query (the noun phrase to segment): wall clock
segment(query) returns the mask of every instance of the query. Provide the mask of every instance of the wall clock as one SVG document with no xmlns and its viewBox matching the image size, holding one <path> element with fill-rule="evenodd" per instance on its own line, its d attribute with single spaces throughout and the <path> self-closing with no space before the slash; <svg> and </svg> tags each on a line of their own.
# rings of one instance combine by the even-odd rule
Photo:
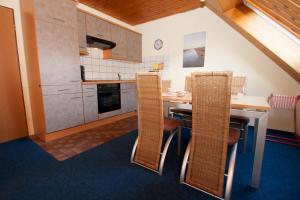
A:
<svg viewBox="0 0 300 200">
<path fill-rule="evenodd" d="M 160 50 L 163 46 L 163 41 L 160 39 L 156 39 L 154 43 L 154 47 L 156 50 Z"/>
</svg>

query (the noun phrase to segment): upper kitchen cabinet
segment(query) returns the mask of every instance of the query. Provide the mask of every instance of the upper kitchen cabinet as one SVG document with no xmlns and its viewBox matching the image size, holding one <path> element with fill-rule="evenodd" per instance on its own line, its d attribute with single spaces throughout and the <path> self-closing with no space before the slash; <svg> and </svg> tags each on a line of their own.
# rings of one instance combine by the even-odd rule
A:
<svg viewBox="0 0 300 200">
<path fill-rule="evenodd" d="M 83 12 L 79 11 L 77 12 L 78 28 L 78 34 L 79 44 L 80 54 L 87 54 L 87 50 L 86 31 L 86 14 Z"/>
<path fill-rule="evenodd" d="M 80 59 L 78 53 L 79 52 L 77 22 L 77 11 L 75 2 L 71 0 L 34 0 L 35 4 L 34 3 L 36 17 L 35 18 L 35 23 L 37 42 L 37 50 L 41 83 L 41 85 L 57 85 L 80 84 Z"/>
<path fill-rule="evenodd" d="M 98 38 L 111 41 L 111 36 L 110 25 L 108 22 L 94 16 L 90 15 L 86 15 L 86 29 L 87 35 L 89 35 Z"/>
<path fill-rule="evenodd" d="M 85 13 L 81 11 L 78 11 L 78 29 L 80 54 L 86 54 L 87 41 L 86 38 L 87 35 L 91 36 L 116 43 L 116 47 L 112 49 L 107 49 L 103 51 L 103 59 L 107 59 L 124 60 L 135 62 L 142 62 L 142 35 L 117 25 L 118 24 L 111 23 L 95 16 Z"/>
<path fill-rule="evenodd" d="M 76 12 L 77 14 L 76 2 L 75 2 L 71 0 L 50 0 L 52 1 L 46 0 L 34 0 L 35 6 L 35 11 L 36 19 L 46 21 L 52 23 L 68 26 L 77 29 L 77 23 Z"/>
<path fill-rule="evenodd" d="M 111 24 L 111 37 L 112 41 L 116 43 L 116 47 L 112 49 L 112 52 L 111 59 L 117 59 L 126 60 L 127 58 L 127 42 L 126 33 L 127 31 L 119 26 Z"/>
<path fill-rule="evenodd" d="M 142 35 L 131 31 L 127 31 L 127 59 L 131 61 L 140 62 L 142 62 Z"/>
<path fill-rule="evenodd" d="M 37 43 L 39 64 L 41 79 L 41 85 L 53 85 L 76 84 L 80 84 L 80 65 L 78 51 L 79 51 L 78 44 L 78 40 L 77 29 L 70 28 L 66 26 L 62 26 L 57 24 L 51 23 L 45 21 L 37 20 L 36 25 Z"/>
</svg>

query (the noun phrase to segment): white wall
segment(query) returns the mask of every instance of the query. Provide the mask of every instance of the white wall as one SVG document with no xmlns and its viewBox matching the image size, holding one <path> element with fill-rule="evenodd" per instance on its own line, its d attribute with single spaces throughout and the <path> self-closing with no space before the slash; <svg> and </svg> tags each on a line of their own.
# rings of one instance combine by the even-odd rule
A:
<svg viewBox="0 0 300 200">
<path fill-rule="evenodd" d="M 267 97 L 271 92 L 275 93 L 291 95 L 300 94 L 300 85 L 271 60 L 258 49 L 211 11 L 206 8 L 201 8 L 192 11 L 164 18 L 136 26 L 136 30 L 143 34 L 143 56 L 145 57 L 163 54 L 170 56 L 170 76 L 173 81 L 172 85 L 175 89 L 182 90 L 184 87 L 184 82 L 185 76 L 189 74 L 193 71 L 206 70 L 230 70 L 234 72 L 234 75 L 244 75 L 248 77 L 246 90 L 247 94 Z M 206 31 L 206 43 L 205 68 L 196 68 L 182 69 L 183 47 L 183 41 L 184 35 L 196 32 Z M 281 118 L 276 114 L 271 114 L 269 122 L 269 127 L 288 131 L 293 131 L 293 119 L 291 113 L 287 113 Z M 164 43 L 163 48 L 158 51 L 153 48 L 153 42 L 158 38 L 162 39 Z"/>
</svg>

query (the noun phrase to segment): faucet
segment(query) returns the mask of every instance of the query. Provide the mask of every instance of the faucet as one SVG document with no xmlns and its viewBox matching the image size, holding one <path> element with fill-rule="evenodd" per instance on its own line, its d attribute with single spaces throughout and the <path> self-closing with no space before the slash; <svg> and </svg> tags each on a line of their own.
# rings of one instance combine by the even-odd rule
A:
<svg viewBox="0 0 300 200">
<path fill-rule="evenodd" d="M 120 79 L 121 81 L 121 75 L 118 73 L 117 73 L 119 81 Z"/>
</svg>

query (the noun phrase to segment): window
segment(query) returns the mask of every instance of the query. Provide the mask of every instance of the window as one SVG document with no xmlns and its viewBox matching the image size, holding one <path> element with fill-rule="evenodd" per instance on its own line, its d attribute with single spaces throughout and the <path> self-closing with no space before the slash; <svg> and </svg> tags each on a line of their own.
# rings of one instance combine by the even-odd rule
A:
<svg viewBox="0 0 300 200">
<path fill-rule="evenodd" d="M 280 25 L 291 33 L 299 40 L 300 38 L 300 0 L 244 0 L 246 4 L 254 10 L 260 12 L 257 14 L 263 14 L 268 17 L 272 20 Z"/>
</svg>

